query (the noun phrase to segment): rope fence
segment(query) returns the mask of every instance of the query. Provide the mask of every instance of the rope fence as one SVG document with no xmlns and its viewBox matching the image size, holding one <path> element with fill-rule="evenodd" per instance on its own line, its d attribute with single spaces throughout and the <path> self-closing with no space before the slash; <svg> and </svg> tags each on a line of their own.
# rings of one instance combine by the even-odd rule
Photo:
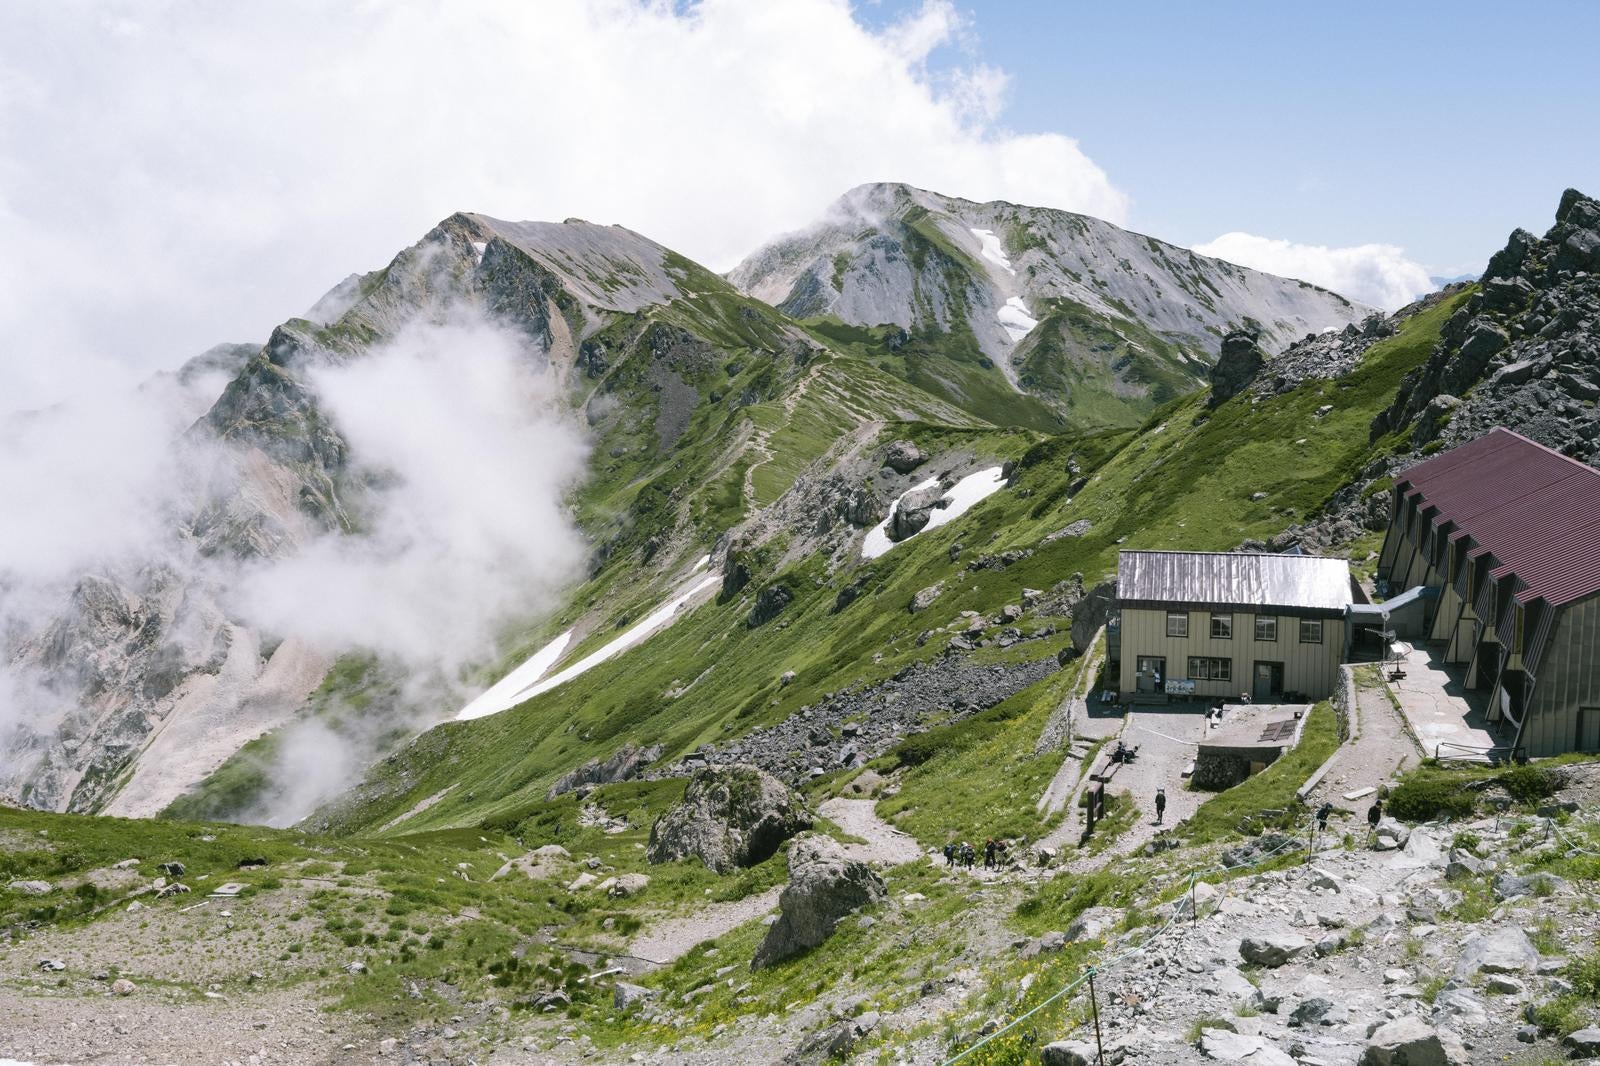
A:
<svg viewBox="0 0 1600 1066">
<path fill-rule="evenodd" d="M 1176 925 L 1187 909 L 1191 926 L 1197 923 L 1199 906 L 1195 900 L 1195 886 L 1209 865 L 1188 871 L 1186 889 L 1171 902 L 1171 913 L 1163 925 L 1145 939 L 1097 965 L 1090 965 L 1074 980 L 1019 1016 L 943 1062 L 942 1066 L 952 1066 L 1008 1033 L 1051 1004 L 1058 1002 L 1086 984 L 1090 987 L 1092 1001 L 1094 997 L 1093 977 L 1142 952 Z M 1242 862 L 1223 865 L 1222 873 L 1229 874 L 1261 864 L 1293 847 L 1312 847 L 1309 832 L 1303 840 L 1299 833 L 1309 830 L 1315 819 L 1308 818 L 1284 840 L 1271 849 Z M 1218 912 L 1231 891 L 1231 877 L 1206 916 L 1211 917 Z M 1102 1061 L 1104 1053 L 1099 1030 L 1097 1000 L 1093 1001 L 1096 1049 Z"/>
</svg>

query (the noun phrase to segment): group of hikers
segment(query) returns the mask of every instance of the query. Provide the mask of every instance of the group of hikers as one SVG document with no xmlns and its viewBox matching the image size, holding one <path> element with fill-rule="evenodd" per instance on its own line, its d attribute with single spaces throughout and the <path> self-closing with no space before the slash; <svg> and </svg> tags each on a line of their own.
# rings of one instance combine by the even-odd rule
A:
<svg viewBox="0 0 1600 1066">
<path fill-rule="evenodd" d="M 960 867 L 970 869 L 974 866 L 978 851 L 971 842 L 963 841 L 959 843 L 951 842 L 944 844 L 943 852 L 948 868 Z M 1001 866 L 1006 856 L 1008 844 L 1004 839 L 989 838 L 982 847 L 984 869 L 995 869 Z"/>
</svg>

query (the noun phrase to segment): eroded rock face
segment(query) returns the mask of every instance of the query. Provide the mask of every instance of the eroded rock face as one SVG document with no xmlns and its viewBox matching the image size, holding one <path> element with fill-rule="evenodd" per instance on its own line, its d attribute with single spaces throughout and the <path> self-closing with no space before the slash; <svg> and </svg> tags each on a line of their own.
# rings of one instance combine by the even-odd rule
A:
<svg viewBox="0 0 1600 1066">
<path fill-rule="evenodd" d="M 790 881 L 780 896 L 780 916 L 767 932 L 752 961 L 752 969 L 764 968 L 825 942 L 842 918 L 862 907 L 883 901 L 888 893 L 883 881 L 866 863 L 848 857 L 839 843 L 818 834 L 797 838 L 789 852 Z"/>
<path fill-rule="evenodd" d="M 662 815 L 652 827 L 646 854 L 651 863 L 697 858 L 718 873 L 756 864 L 772 856 L 783 842 L 812 825 L 811 814 L 802 797 L 778 779 L 748 764 L 700 769 L 692 776 L 682 801 Z"/>
<path fill-rule="evenodd" d="M 547 798 L 552 799 L 562 794 L 592 785 L 616 783 L 638 776 L 645 766 L 659 758 L 662 752 L 660 744 L 644 747 L 625 745 L 606 759 L 592 759 L 560 778 L 548 791 Z"/>
<path fill-rule="evenodd" d="M 1223 339 L 1218 360 L 1211 370 L 1212 393 L 1209 402 L 1213 408 L 1240 392 L 1252 381 L 1265 365 L 1265 357 L 1258 344 L 1259 334 L 1252 330 L 1233 330 Z"/>
</svg>

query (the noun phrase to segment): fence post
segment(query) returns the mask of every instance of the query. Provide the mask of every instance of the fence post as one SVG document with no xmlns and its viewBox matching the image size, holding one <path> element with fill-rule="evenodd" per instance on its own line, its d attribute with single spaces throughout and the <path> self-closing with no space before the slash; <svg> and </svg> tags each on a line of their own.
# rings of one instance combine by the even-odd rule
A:
<svg viewBox="0 0 1600 1066">
<path fill-rule="evenodd" d="M 1097 994 L 1094 981 L 1095 967 L 1090 967 L 1088 971 L 1088 980 L 1090 991 L 1096 1042 L 1098 1066 L 1104 1066 L 1104 1057 L 1097 1003 Z"/>
</svg>

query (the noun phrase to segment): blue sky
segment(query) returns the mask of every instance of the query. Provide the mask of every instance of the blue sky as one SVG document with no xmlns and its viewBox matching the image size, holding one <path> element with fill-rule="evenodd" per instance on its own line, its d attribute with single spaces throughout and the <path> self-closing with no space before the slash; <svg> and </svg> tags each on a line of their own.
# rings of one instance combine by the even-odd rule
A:
<svg viewBox="0 0 1600 1066">
<path fill-rule="evenodd" d="M 1020 132 L 1047 131 L 1069 134 L 1131 199 L 1130 226 L 1182 244 L 1200 243 L 1232 230 L 1314 244 L 1396 243 L 1435 273 L 1476 272 L 1516 225 L 1543 232 L 1565 187 L 1600 190 L 1600 3 L 1359 3 L 957 2 L 971 22 L 963 44 L 944 46 L 929 62 L 990 63 L 1011 76 L 1002 122 Z M 857 8 L 863 22 L 887 24 L 921 4 L 886 0 Z"/>
<path fill-rule="evenodd" d="M 93 382 L 134 383 L 221 340 L 259 341 L 351 272 L 374 270 L 457 209 L 516 219 L 583 218 L 628 226 L 719 271 L 778 235 L 811 225 L 845 190 L 867 181 L 903 181 L 953 195 L 1080 211 L 1243 264 L 1317 283 L 1378 307 L 1397 308 L 1431 288 L 1431 274 L 1477 273 L 1515 225 L 1542 233 L 1565 186 L 1600 192 L 1599 3 L 1018 3 L 942 0 L 483 0 L 181 5 L 103 0 L 96 3 L 0 4 L 0 247 L 0 408 L 44 406 Z M 239 77 L 271 56 L 265 76 Z"/>
</svg>

